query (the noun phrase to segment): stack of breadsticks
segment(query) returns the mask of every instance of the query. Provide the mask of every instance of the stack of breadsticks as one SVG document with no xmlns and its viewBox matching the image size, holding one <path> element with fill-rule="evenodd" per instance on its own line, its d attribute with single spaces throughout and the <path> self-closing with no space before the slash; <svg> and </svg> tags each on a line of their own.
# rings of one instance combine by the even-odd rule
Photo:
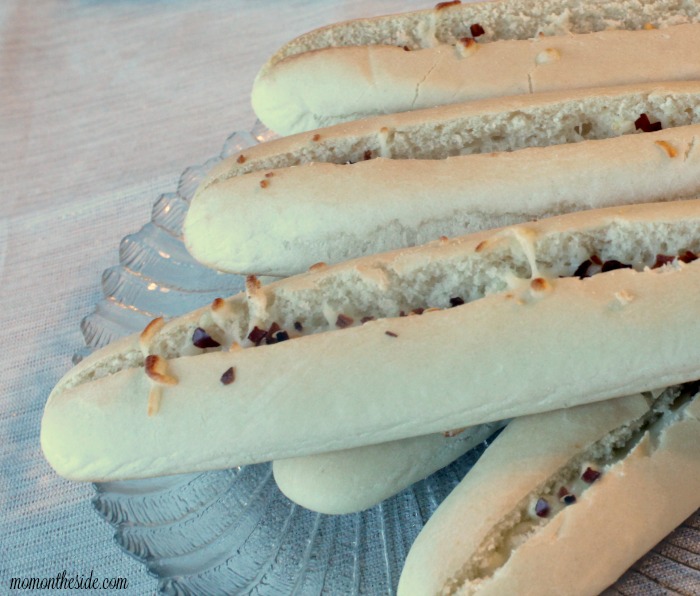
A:
<svg viewBox="0 0 700 596">
<path fill-rule="evenodd" d="M 141 334 L 120 340 L 85 359 L 62 379 L 47 401 L 41 436 L 44 454 L 59 474 L 80 481 L 131 479 L 272 461 L 278 486 L 293 500 L 321 512 L 344 513 L 368 508 L 456 459 L 504 425 L 505 429 L 430 520 L 411 549 L 399 586 L 399 594 L 596 594 L 615 581 L 633 562 L 700 506 L 700 198 L 700 4 L 669 0 L 578 3 L 548 0 L 504 0 L 479 4 L 442 3 L 431 10 L 333 25 L 291 41 L 262 68 L 253 90 L 253 104 L 263 123 L 285 136 L 236 154 L 215 167 L 196 192 L 184 226 L 184 241 L 195 258 L 216 269 L 247 275 L 246 291 L 167 322 L 157 318 Z M 284 277 L 262 286 L 259 275 Z"/>
</svg>

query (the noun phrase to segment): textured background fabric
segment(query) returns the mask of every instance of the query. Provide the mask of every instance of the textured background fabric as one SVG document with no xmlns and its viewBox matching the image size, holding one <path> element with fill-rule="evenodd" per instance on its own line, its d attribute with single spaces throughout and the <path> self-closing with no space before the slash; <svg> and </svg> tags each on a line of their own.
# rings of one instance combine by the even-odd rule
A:
<svg viewBox="0 0 700 596">
<path fill-rule="evenodd" d="M 68 575 L 123 576 L 129 580 L 129 594 L 154 593 L 157 584 L 140 564 L 122 552 L 112 541 L 112 529 L 91 509 L 92 486 L 69 483 L 56 476 L 42 458 L 38 440 L 42 408 L 53 385 L 70 367 L 72 354 L 83 345 L 80 323 L 100 298 L 101 271 L 117 263 L 119 240 L 148 222 L 152 205 L 161 193 L 174 191 L 182 170 L 217 155 L 225 139 L 235 130 L 249 130 L 256 122 L 248 100 L 253 79 L 262 62 L 286 40 L 309 29 L 342 19 L 429 6 L 427 2 L 350 0 L 220 1 L 3 0 L 0 5 L 0 338 L 4 347 L 0 368 L 0 593 L 6 593 L 11 577 L 53 577 L 65 569 Z"/>
<path fill-rule="evenodd" d="M 218 153 L 225 139 L 235 130 L 250 130 L 256 121 L 248 101 L 252 81 L 260 65 L 285 41 L 310 29 L 343 19 L 429 7 L 435 2 L 420 0 L 200 0 L 1 0 L 0 5 L 0 343 L 4 348 L 0 364 L 0 594 L 7 593 L 10 577 L 54 577 L 60 573 L 128 578 L 129 589 L 120 594 L 154 594 L 157 584 L 141 564 L 122 552 L 113 541 L 113 529 L 92 510 L 93 487 L 71 483 L 57 477 L 44 461 L 38 444 L 42 408 L 52 387 L 70 366 L 73 353 L 84 345 L 79 324 L 101 298 L 101 272 L 117 263 L 119 241 L 149 221 L 152 205 L 161 193 L 174 191 L 181 173 L 191 164 L 201 164 Z"/>
</svg>

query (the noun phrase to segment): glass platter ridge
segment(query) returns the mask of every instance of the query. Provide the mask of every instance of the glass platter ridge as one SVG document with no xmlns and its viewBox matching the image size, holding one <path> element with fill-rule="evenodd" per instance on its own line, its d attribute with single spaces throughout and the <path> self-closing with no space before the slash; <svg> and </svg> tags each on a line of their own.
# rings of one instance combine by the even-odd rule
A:
<svg viewBox="0 0 700 596">
<path fill-rule="evenodd" d="M 275 485 L 270 463 L 217 471 L 144 480 L 95 484 L 94 508 L 115 530 L 114 540 L 123 550 L 144 564 L 157 581 L 160 594 L 358 595 L 363 594 L 394 594 L 407 552 L 425 522 L 483 452 L 485 443 L 449 466 L 365 512 L 334 517 L 312 512 L 290 502 Z M 86 345 L 76 353 L 75 360 L 119 337 L 142 330 L 156 316 L 174 317 L 212 302 L 214 298 L 235 294 L 244 288 L 243 276 L 218 273 L 199 265 L 188 254 L 181 239 L 182 224 L 194 191 L 209 169 L 226 157 L 274 136 L 259 123 L 249 132 L 236 132 L 227 138 L 220 155 L 183 171 L 176 191 L 159 196 L 152 208 L 152 219 L 137 232 L 124 237 L 120 245 L 119 264 L 104 271 L 102 279 L 103 298 L 81 324 Z M 645 595 L 700 595 L 700 511 L 695 514 L 630 569 L 606 594 Z"/>
</svg>

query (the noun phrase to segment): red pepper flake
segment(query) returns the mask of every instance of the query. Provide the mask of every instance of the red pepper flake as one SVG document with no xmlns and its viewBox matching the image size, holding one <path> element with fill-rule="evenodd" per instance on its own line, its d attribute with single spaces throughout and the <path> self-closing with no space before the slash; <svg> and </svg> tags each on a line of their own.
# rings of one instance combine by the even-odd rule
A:
<svg viewBox="0 0 700 596">
<path fill-rule="evenodd" d="M 576 502 L 576 496 L 570 492 L 566 487 L 561 487 L 557 495 L 560 502 L 566 505 L 570 505 Z"/>
<path fill-rule="evenodd" d="M 239 155 L 236 161 L 240 164 L 246 163 L 245 162 L 247 158 L 242 154 L 240 155 Z"/>
<path fill-rule="evenodd" d="M 261 180 L 260 183 L 259 182 L 261 188 L 267 188 L 269 185 L 269 180 L 265 179 L 263 180 Z"/>
<path fill-rule="evenodd" d="M 617 269 L 632 268 L 632 265 L 622 263 L 619 261 L 612 259 L 611 260 L 605 261 L 602 266 L 601 272 L 605 272 L 615 270 Z"/>
<path fill-rule="evenodd" d="M 589 271 L 590 266 L 593 264 L 592 260 L 588 259 L 580 264 L 574 273 L 574 276 L 582 279 L 590 276 Z"/>
<path fill-rule="evenodd" d="M 366 150 L 363 155 L 364 160 L 368 160 L 372 159 L 372 151 L 370 150 Z"/>
<path fill-rule="evenodd" d="M 604 262 L 594 254 L 590 259 L 588 259 L 579 265 L 573 275 L 582 279 L 590 276 L 597 271 L 593 270 L 591 274 L 591 267 L 595 265 L 600 267 L 600 272 L 602 273 L 618 269 L 633 268 L 630 264 L 623 263 L 615 259 L 611 259 Z M 664 264 L 673 260 L 673 257 L 667 257 L 663 255 L 657 255 L 654 267 L 659 267 Z"/>
<path fill-rule="evenodd" d="M 411 48 L 406 45 L 402 45 L 404 46 L 401 46 L 404 51 L 411 51 Z"/>
<path fill-rule="evenodd" d="M 230 367 L 224 372 L 220 378 L 220 382 L 224 385 L 228 385 L 234 382 L 235 378 L 235 371 L 234 367 Z"/>
<path fill-rule="evenodd" d="M 275 336 L 275 335 L 281 328 L 277 322 L 273 322 L 269 329 L 267 330 L 266 343 L 269 345 L 276 343 L 278 341 Z"/>
<path fill-rule="evenodd" d="M 254 343 L 257 347 L 267 335 L 267 331 L 256 326 L 255 325 L 253 329 L 248 335 L 248 339 Z"/>
<path fill-rule="evenodd" d="M 371 316 L 363 316 L 360 321 L 362 325 L 363 324 L 367 322 L 371 321 L 375 319 L 375 317 Z"/>
<path fill-rule="evenodd" d="M 317 133 L 312 136 L 312 141 L 316 142 L 320 141 L 321 137 L 322 136 L 318 133 Z"/>
<path fill-rule="evenodd" d="M 411 312 L 412 314 L 419 315 L 424 314 L 422 313 L 426 310 L 424 308 L 418 307 L 420 308 L 413 309 Z"/>
<path fill-rule="evenodd" d="M 671 256 L 667 255 L 657 254 L 654 264 L 653 263 L 652 270 L 674 262 L 676 257 Z"/>
<path fill-rule="evenodd" d="M 451 306 L 454 307 L 459 306 L 464 304 L 466 302 L 460 297 L 451 297 L 449 301 Z"/>
<path fill-rule="evenodd" d="M 454 0 L 450 1 L 440 2 L 435 5 L 435 10 L 440 10 L 450 6 L 453 6 L 461 4 L 461 0 Z"/>
<path fill-rule="evenodd" d="M 265 178 L 270 178 L 274 176 L 274 172 L 269 172 L 265 174 Z"/>
<path fill-rule="evenodd" d="M 276 341 L 279 342 L 285 341 L 290 339 L 289 335 L 287 331 L 282 330 L 282 331 L 277 332 L 275 336 Z"/>
<path fill-rule="evenodd" d="M 398 334 L 394 332 L 388 330 L 384 332 L 387 336 L 394 337 L 394 338 L 398 337 Z"/>
<path fill-rule="evenodd" d="M 642 113 L 639 117 L 635 122 L 635 128 L 638 130 L 642 130 L 642 132 L 653 132 L 657 131 L 662 130 L 662 126 L 660 122 L 651 123 L 650 119 L 646 113 Z"/>
<path fill-rule="evenodd" d="M 212 348 L 220 347 L 221 344 L 215 340 L 202 328 L 198 327 L 193 331 L 192 341 L 193 345 L 201 349 Z"/>
<path fill-rule="evenodd" d="M 601 473 L 597 470 L 591 467 L 587 467 L 581 476 L 581 479 L 585 482 L 590 484 L 597 480 L 600 477 Z"/>
<path fill-rule="evenodd" d="M 470 25 L 470 31 L 473 38 L 476 38 L 486 33 L 485 32 L 485 31 L 481 25 L 477 23 Z"/>
<path fill-rule="evenodd" d="M 297 321 L 294 324 L 294 329 L 299 332 L 302 332 L 303 328 L 303 326 L 301 322 Z"/>
<path fill-rule="evenodd" d="M 577 499 L 575 495 L 573 494 L 567 494 L 562 497 L 561 500 L 562 503 L 567 506 L 576 503 Z"/>
<path fill-rule="evenodd" d="M 692 252 L 688 250 L 680 255 L 678 257 L 681 262 L 686 263 L 686 264 L 694 261 L 698 259 L 698 256 Z"/>
<path fill-rule="evenodd" d="M 343 329 L 348 327 L 352 325 L 354 321 L 354 319 L 348 316 L 343 314 L 339 314 L 336 321 L 335 325 L 339 328 Z"/>
<path fill-rule="evenodd" d="M 535 514 L 539 517 L 544 518 L 548 517 L 550 511 L 550 507 L 548 502 L 544 498 L 539 498 L 535 506 Z"/>
</svg>

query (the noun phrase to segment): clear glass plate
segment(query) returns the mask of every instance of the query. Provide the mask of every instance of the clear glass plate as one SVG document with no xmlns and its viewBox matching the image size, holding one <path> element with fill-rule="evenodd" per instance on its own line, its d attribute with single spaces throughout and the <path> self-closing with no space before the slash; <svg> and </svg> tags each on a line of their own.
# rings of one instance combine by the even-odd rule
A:
<svg viewBox="0 0 700 596">
<path fill-rule="evenodd" d="M 148 480 L 95 484 L 94 508 L 115 528 L 115 543 L 144 564 L 157 579 L 162 594 L 291 594 L 316 595 L 393 594 L 409 547 L 427 519 L 483 452 L 484 444 L 441 471 L 366 512 L 342 516 L 330 516 L 313 513 L 290 502 L 276 487 L 269 463 L 226 470 Z M 192 261 L 181 240 L 182 222 L 195 189 L 207 171 L 223 158 L 272 136 L 259 124 L 249 133 L 236 132 L 228 138 L 220 155 L 199 166 L 188 168 L 182 175 L 176 192 L 161 195 L 154 204 L 152 218 L 141 230 L 122 239 L 119 264 L 103 272 L 104 298 L 81 324 L 86 344 L 75 359 L 126 334 L 140 331 L 153 317 L 178 315 L 212 302 L 216 297 L 234 294 L 245 287 L 242 276 L 216 273 Z M 700 594 L 700 513 L 694 515 L 632 568 L 605 594 Z"/>
</svg>

